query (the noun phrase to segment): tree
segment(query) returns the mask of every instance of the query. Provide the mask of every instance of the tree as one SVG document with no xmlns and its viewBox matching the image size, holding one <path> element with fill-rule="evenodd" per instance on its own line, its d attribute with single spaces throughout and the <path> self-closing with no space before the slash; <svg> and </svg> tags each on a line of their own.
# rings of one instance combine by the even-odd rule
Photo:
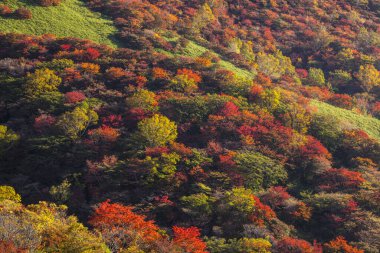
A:
<svg viewBox="0 0 380 253">
<path fill-rule="evenodd" d="M 329 253 L 364 253 L 364 250 L 361 250 L 354 247 L 348 244 L 344 237 L 340 236 L 329 242 L 324 244 L 324 252 Z"/>
<path fill-rule="evenodd" d="M 71 92 L 67 92 L 64 97 L 65 98 L 65 102 L 70 104 L 74 104 L 80 102 L 81 102 L 86 99 L 86 96 L 81 92 L 77 91 L 73 91 Z"/>
<path fill-rule="evenodd" d="M 106 70 L 106 75 L 109 79 L 113 80 L 117 80 L 122 78 L 126 76 L 127 76 L 127 72 L 123 69 L 118 67 L 112 67 Z"/>
<path fill-rule="evenodd" d="M 339 139 L 342 133 L 342 129 L 341 128 L 340 123 L 336 118 L 321 114 L 316 113 L 312 115 L 311 123 L 309 129 L 310 134 L 315 137 L 319 140 L 331 151 L 335 151 L 339 144 Z"/>
<path fill-rule="evenodd" d="M 163 153 L 158 157 L 153 157 L 147 156 L 144 161 L 146 165 L 149 172 L 147 179 L 148 183 L 167 182 L 165 183 L 170 182 L 170 181 L 174 176 L 177 170 L 176 166 L 180 159 L 179 155 L 175 153 Z"/>
<path fill-rule="evenodd" d="M 207 247 L 206 243 L 204 242 L 200 239 L 200 232 L 198 228 L 194 227 L 185 228 L 181 227 L 174 226 L 173 231 L 174 235 L 173 242 L 180 247 L 186 252 L 193 253 L 207 253 L 206 249 Z"/>
<path fill-rule="evenodd" d="M 216 19 L 210 7 L 207 3 L 204 3 L 199 9 L 195 16 L 193 17 L 192 24 L 190 32 L 191 32 L 195 34 L 200 33 L 202 29 L 208 25 L 208 24 Z"/>
<path fill-rule="evenodd" d="M 346 85 L 350 83 L 352 79 L 352 77 L 351 73 L 343 70 L 336 70 L 334 71 L 329 73 L 330 76 L 329 81 L 333 86 L 333 87 L 338 89 L 342 87 L 340 86 Z"/>
<path fill-rule="evenodd" d="M 236 163 L 236 172 L 241 173 L 244 179 L 243 179 L 245 187 L 254 190 L 259 190 L 267 188 L 280 182 L 286 179 L 287 175 L 286 171 L 282 165 L 276 161 L 259 153 L 255 152 L 246 152 L 242 153 L 239 153 L 233 158 Z"/>
<path fill-rule="evenodd" d="M 56 202 L 61 204 L 66 202 L 70 198 L 71 194 L 70 187 L 71 187 L 71 183 L 66 179 L 64 180 L 63 180 L 61 184 L 54 186 L 51 187 L 49 191 L 49 192 L 52 197 Z"/>
<path fill-rule="evenodd" d="M 14 143 L 19 140 L 20 137 L 13 131 L 6 126 L 4 125 L 0 125 L 0 155 L 2 154 L 10 148 L 11 148 Z"/>
<path fill-rule="evenodd" d="M 283 115 L 283 119 L 284 125 L 293 129 L 303 134 L 305 134 L 306 133 L 311 120 L 311 117 L 309 112 L 304 107 L 297 103 L 291 103 L 287 105 L 287 106 L 285 114 Z"/>
<path fill-rule="evenodd" d="M 255 202 L 256 204 L 255 199 L 253 194 L 251 190 L 242 187 L 238 188 L 234 188 L 230 191 L 226 193 L 226 201 L 228 208 L 238 212 L 238 213 L 247 215 L 253 212 L 254 210 Z"/>
<path fill-rule="evenodd" d="M 288 237 L 286 237 L 279 241 L 276 248 L 278 252 L 285 253 L 313 253 L 313 248 L 309 242 L 300 239 L 296 239 Z"/>
<path fill-rule="evenodd" d="M 320 86 L 324 86 L 326 81 L 325 82 L 325 77 L 324 73 L 321 69 L 315 68 L 310 68 L 308 77 L 307 82 L 309 85 Z"/>
<path fill-rule="evenodd" d="M 360 172 L 351 171 L 343 168 L 337 169 L 332 168 L 323 173 L 323 175 L 317 180 L 321 182 L 320 189 L 327 191 L 339 191 L 343 192 L 346 191 L 358 190 L 361 185 L 365 182 Z"/>
<path fill-rule="evenodd" d="M 266 54 L 262 52 L 258 53 L 256 59 L 258 66 L 258 71 L 259 71 L 270 77 L 274 79 L 279 79 L 284 75 L 294 76 L 296 75 L 295 68 L 292 64 L 291 60 L 290 58 L 283 55 L 281 51 L 277 50 L 274 54 Z"/>
<path fill-rule="evenodd" d="M 378 70 L 372 65 L 363 65 L 365 66 L 360 66 L 359 72 L 357 73 L 357 77 L 361 84 L 362 89 L 366 92 L 369 93 L 375 86 L 379 86 L 380 84 L 380 75 Z"/>
<path fill-rule="evenodd" d="M 271 253 L 272 244 L 267 239 L 259 238 L 242 238 L 237 242 L 236 249 L 238 252 L 245 253 Z"/>
<path fill-rule="evenodd" d="M 0 186 L 0 202 L 4 200 L 10 200 L 16 202 L 21 202 L 21 196 L 18 194 L 16 192 L 14 188 L 10 186 Z"/>
<path fill-rule="evenodd" d="M 145 89 L 139 89 L 139 90 L 135 92 L 132 96 L 126 99 L 127 106 L 131 108 L 140 108 L 148 112 L 153 112 L 158 110 L 158 102 L 157 102 L 155 93 Z"/>
<path fill-rule="evenodd" d="M 153 221 L 146 221 L 146 217 L 141 215 L 136 214 L 132 211 L 133 207 L 116 203 L 112 204 L 109 199 L 107 201 L 100 203 L 95 209 L 93 214 L 90 218 L 89 223 L 99 231 L 109 246 L 114 252 L 132 247 L 136 247 L 141 250 L 151 248 L 155 242 L 163 239 L 159 232 L 159 228 L 155 225 Z"/>
<path fill-rule="evenodd" d="M 94 144 L 98 144 L 97 145 L 101 144 L 105 145 L 109 143 L 113 143 L 116 142 L 116 141 L 120 135 L 119 130 L 105 125 L 103 125 L 99 128 L 95 129 L 89 131 L 88 134 L 92 142 L 93 140 Z"/>
<path fill-rule="evenodd" d="M 203 193 L 199 193 L 197 194 L 193 194 L 188 196 L 184 196 L 180 198 L 182 209 L 183 212 L 188 214 L 194 219 L 202 224 L 203 224 L 208 221 L 211 214 L 213 210 L 212 209 L 212 198 L 211 198 L 207 195 Z"/>
<path fill-rule="evenodd" d="M 353 99 L 352 97 L 346 94 L 335 94 L 330 98 L 329 98 L 328 102 L 333 105 L 339 107 L 350 110 L 353 109 L 354 106 Z"/>
<path fill-rule="evenodd" d="M 278 89 L 265 89 L 264 92 L 261 93 L 259 99 L 259 103 L 262 107 L 270 112 L 272 112 L 276 110 L 279 106 L 280 104 L 281 94 Z"/>
<path fill-rule="evenodd" d="M 153 117 L 144 119 L 138 123 L 138 134 L 143 140 L 147 146 L 165 146 L 168 142 L 173 141 L 177 138 L 177 127 L 175 123 L 171 121 L 166 117 L 161 115 L 155 114 Z"/>
<path fill-rule="evenodd" d="M 189 92 L 196 91 L 198 88 L 198 84 L 201 80 L 201 78 L 199 75 L 188 69 L 179 69 L 176 76 L 171 80 L 169 84 L 169 88 L 173 89 L 174 91 L 185 92 Z"/>
<path fill-rule="evenodd" d="M 49 92 L 53 92 L 58 90 L 58 86 L 60 85 L 62 80 L 59 76 L 55 75 L 54 71 L 46 68 L 42 69 L 37 69 L 34 73 L 30 73 L 27 75 L 27 79 L 25 85 L 25 92 L 28 96 L 33 97 L 41 95 L 43 93 Z"/>
<path fill-rule="evenodd" d="M 101 237 L 92 233 L 78 221 L 76 217 L 67 215 L 67 206 L 52 204 L 45 202 L 23 206 L 20 202 L 20 196 L 10 187 L 0 187 L 0 200 L 1 204 L 0 217 L 0 237 L 3 242 L 11 242 L 14 247 L 24 250 L 19 252 L 71 252 L 75 253 L 88 252 L 101 252 L 110 253 L 109 249 L 105 245 Z M 3 251 L 7 253 L 12 251 Z M 4 195 L 4 189 L 6 193 L 4 197 Z"/>
<path fill-rule="evenodd" d="M 228 253 L 232 252 L 237 253 L 272 253 L 272 245 L 268 238 L 264 239 L 265 238 L 247 238 L 245 237 L 238 240 L 236 239 L 231 239 L 227 240 L 223 238 L 210 237 L 212 238 L 206 238 L 207 245 L 210 252 L 215 253 Z"/>
<path fill-rule="evenodd" d="M 89 103 L 85 101 L 80 104 L 79 106 L 75 107 L 73 111 L 69 111 L 60 116 L 57 123 L 58 128 L 65 134 L 69 137 L 73 139 L 77 138 L 78 136 L 83 134 L 89 126 L 97 123 L 98 119 L 98 115 L 91 107 Z"/>
</svg>

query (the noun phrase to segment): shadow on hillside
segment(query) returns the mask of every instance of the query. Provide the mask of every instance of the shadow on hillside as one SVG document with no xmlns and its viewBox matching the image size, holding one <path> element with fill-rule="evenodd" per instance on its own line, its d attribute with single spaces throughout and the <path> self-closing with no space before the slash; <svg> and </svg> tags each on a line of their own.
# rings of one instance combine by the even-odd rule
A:
<svg viewBox="0 0 380 253">
<path fill-rule="evenodd" d="M 24 6 L 41 6 L 38 2 L 37 0 L 19 0 L 19 2 L 23 3 Z"/>
</svg>

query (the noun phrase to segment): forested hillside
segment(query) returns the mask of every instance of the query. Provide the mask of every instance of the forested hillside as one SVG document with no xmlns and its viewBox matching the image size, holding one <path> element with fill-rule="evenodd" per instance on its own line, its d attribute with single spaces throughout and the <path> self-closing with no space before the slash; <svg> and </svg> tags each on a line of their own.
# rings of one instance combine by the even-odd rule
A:
<svg viewBox="0 0 380 253">
<path fill-rule="evenodd" d="M 6 0 L 0 7 L 0 252 L 57 252 L 194 253 L 380 253 L 380 2 L 373 0 L 306 0 L 165 0 L 47 0 L 23 1 Z"/>
</svg>

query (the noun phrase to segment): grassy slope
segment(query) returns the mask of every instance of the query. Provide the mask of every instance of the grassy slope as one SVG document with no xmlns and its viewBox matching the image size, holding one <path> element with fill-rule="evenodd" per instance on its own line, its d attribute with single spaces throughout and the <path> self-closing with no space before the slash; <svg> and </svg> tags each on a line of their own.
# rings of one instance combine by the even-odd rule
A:
<svg viewBox="0 0 380 253">
<path fill-rule="evenodd" d="M 348 124 L 353 126 L 353 127 L 361 129 L 367 132 L 371 136 L 376 139 L 380 140 L 380 120 L 374 118 L 370 116 L 361 115 L 349 110 L 344 109 L 333 106 L 319 101 L 313 100 L 311 104 L 318 108 L 318 113 L 328 115 L 336 118 L 342 122 L 342 124 Z"/>
<path fill-rule="evenodd" d="M 63 0 L 59 6 L 45 7 L 38 6 L 30 3 L 30 0 L 0 0 L 0 3 L 6 4 L 13 9 L 21 6 L 25 6 L 32 11 L 33 16 L 31 20 L 21 20 L 10 18 L 4 18 L 0 17 L 0 32 L 11 32 L 40 35 L 49 33 L 54 34 L 59 37 L 73 37 L 91 40 L 98 43 L 116 47 L 117 43 L 113 36 L 115 34 L 116 30 L 111 21 L 103 18 L 99 13 L 94 13 L 84 6 L 83 2 L 79 0 Z"/>
<path fill-rule="evenodd" d="M 165 51 L 161 49 L 157 50 L 172 56 L 177 55 L 181 55 L 195 58 L 196 57 L 201 56 L 204 52 L 209 51 L 211 51 L 204 47 L 199 45 L 192 41 L 190 41 L 184 50 L 180 53 L 175 54 Z M 221 66 L 219 67 L 232 71 L 239 76 L 244 77 L 250 78 L 254 78 L 255 76 L 256 75 L 247 70 L 243 69 L 242 69 L 227 61 L 223 60 L 221 60 L 218 64 Z M 178 40 L 178 38 L 165 38 L 169 41 L 173 41 Z M 220 55 L 214 52 L 214 53 L 220 57 Z"/>
</svg>

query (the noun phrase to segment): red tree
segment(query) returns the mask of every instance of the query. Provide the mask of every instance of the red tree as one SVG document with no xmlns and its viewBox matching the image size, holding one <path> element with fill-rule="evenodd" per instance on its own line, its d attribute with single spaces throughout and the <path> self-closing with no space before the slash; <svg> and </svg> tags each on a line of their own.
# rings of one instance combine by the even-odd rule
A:
<svg viewBox="0 0 380 253">
<path fill-rule="evenodd" d="M 86 99 L 86 96 L 81 92 L 77 91 L 73 91 L 71 92 L 67 92 L 65 95 L 65 102 L 68 103 L 72 104 L 75 103 L 80 102 Z"/>
<path fill-rule="evenodd" d="M 164 238 L 158 233 L 159 227 L 155 225 L 153 221 L 146 221 L 145 216 L 136 214 L 132 211 L 133 207 L 116 203 L 112 205 L 108 199 L 107 201 L 100 203 L 90 218 L 89 223 L 101 232 L 106 241 L 110 245 L 118 245 L 114 248 L 120 249 L 126 247 L 133 242 L 133 243 L 144 244 L 151 244 Z"/>
<path fill-rule="evenodd" d="M 185 250 L 185 252 L 192 253 L 207 253 L 206 248 L 207 247 L 206 243 L 201 240 L 200 237 L 200 232 L 198 228 L 194 227 L 185 228 L 174 226 L 173 229 L 174 237 L 173 242 L 177 245 Z"/>
<path fill-rule="evenodd" d="M 310 243 L 306 242 L 308 241 L 292 238 L 288 237 L 286 237 L 281 240 L 281 241 L 278 242 L 277 247 L 278 252 L 285 253 L 313 253 L 313 248 Z"/>
<path fill-rule="evenodd" d="M 348 244 L 344 237 L 340 236 L 337 237 L 337 238 L 329 242 L 324 245 L 324 251 L 327 253 L 338 253 L 336 252 L 343 253 L 364 253 L 364 250 L 361 250 L 354 247 Z"/>
</svg>

